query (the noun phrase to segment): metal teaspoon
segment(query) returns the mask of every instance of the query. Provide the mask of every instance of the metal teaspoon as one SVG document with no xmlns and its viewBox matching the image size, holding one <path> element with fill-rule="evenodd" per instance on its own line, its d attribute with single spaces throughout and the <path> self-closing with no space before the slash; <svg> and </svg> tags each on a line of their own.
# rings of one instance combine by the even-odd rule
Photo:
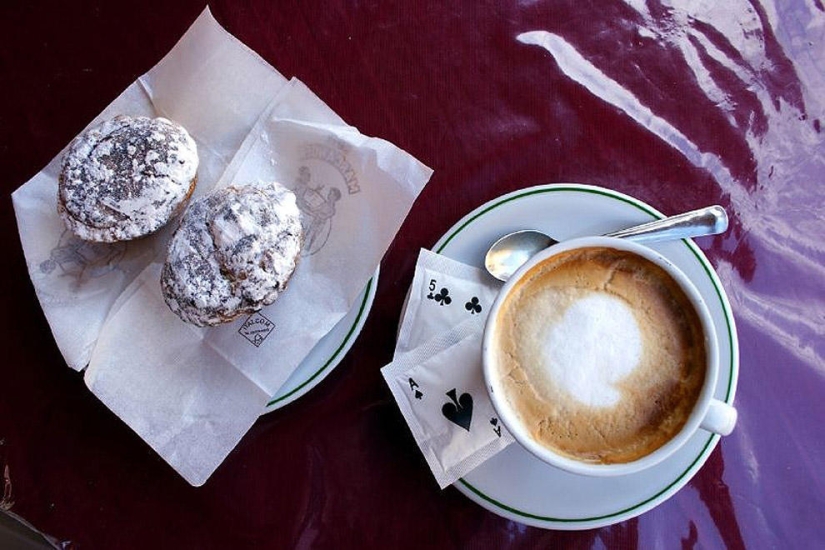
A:
<svg viewBox="0 0 825 550">
<path fill-rule="evenodd" d="M 728 227 L 728 217 L 723 207 L 714 205 L 605 234 L 604 236 L 625 238 L 638 242 L 656 242 L 681 239 L 723 233 Z M 505 235 L 497 240 L 488 250 L 485 256 L 485 267 L 492 276 L 502 281 L 506 280 L 535 253 L 560 242 L 537 230 L 522 230 Z"/>
</svg>

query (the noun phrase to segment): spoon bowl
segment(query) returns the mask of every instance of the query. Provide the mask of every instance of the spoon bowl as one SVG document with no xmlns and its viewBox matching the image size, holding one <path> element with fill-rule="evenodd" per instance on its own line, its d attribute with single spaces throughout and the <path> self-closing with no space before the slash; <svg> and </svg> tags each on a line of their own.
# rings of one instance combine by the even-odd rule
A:
<svg viewBox="0 0 825 550">
<path fill-rule="evenodd" d="M 485 267 L 489 273 L 498 279 L 504 281 L 508 279 L 517 269 L 538 252 L 559 242 L 538 230 L 521 230 L 502 236 L 491 246 L 485 256 Z"/>
<path fill-rule="evenodd" d="M 605 234 L 604 236 L 618 237 L 639 242 L 657 242 L 723 233 L 728 227 L 728 217 L 723 207 L 714 205 Z M 492 244 L 485 255 L 485 267 L 492 276 L 505 282 L 521 265 L 538 252 L 560 242 L 537 230 L 520 230 L 503 236 Z"/>
</svg>

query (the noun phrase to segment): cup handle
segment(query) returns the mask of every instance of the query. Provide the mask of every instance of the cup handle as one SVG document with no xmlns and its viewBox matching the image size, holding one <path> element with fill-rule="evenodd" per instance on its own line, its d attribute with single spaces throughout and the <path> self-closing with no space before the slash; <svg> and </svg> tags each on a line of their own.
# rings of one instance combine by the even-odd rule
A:
<svg viewBox="0 0 825 550">
<path fill-rule="evenodd" d="M 729 435 L 733 430 L 737 420 L 738 414 L 735 408 L 722 401 L 716 399 L 712 399 L 708 411 L 700 425 L 702 429 L 724 436 Z"/>
</svg>

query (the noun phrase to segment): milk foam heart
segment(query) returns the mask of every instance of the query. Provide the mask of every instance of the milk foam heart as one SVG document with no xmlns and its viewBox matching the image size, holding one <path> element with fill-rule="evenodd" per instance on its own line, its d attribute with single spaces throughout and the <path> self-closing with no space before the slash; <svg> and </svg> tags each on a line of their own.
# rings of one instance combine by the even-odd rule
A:
<svg viewBox="0 0 825 550">
<path fill-rule="evenodd" d="M 639 364 L 642 352 L 642 336 L 633 312 L 621 299 L 603 292 L 596 292 L 575 301 L 565 312 L 559 322 L 549 327 L 544 346 L 544 368 L 548 370 L 548 376 L 576 399 L 586 405 L 594 407 L 607 407 L 616 405 L 622 396 L 613 384 L 627 377 Z"/>
</svg>

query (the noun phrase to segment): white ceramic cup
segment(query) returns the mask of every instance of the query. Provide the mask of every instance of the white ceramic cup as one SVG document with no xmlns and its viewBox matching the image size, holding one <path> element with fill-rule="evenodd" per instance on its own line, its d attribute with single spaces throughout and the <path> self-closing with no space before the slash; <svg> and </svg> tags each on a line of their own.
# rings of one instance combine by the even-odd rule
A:
<svg viewBox="0 0 825 550">
<path fill-rule="evenodd" d="M 713 397 L 719 374 L 718 343 L 713 323 L 705 301 L 690 280 L 671 262 L 661 254 L 645 246 L 631 241 L 608 237 L 586 237 L 571 240 L 555 245 L 537 254 L 521 267 L 503 286 L 490 311 L 485 328 L 483 342 L 483 371 L 488 392 L 500 419 L 518 442 L 535 456 L 549 464 L 573 473 L 594 476 L 624 475 L 637 472 L 656 465 L 680 448 L 700 429 L 721 435 L 728 435 L 734 428 L 738 416 L 735 408 Z M 605 247 L 634 253 L 661 267 L 681 286 L 699 317 L 704 335 L 706 352 L 706 367 L 705 378 L 697 400 L 682 429 L 662 446 L 648 454 L 631 462 L 608 464 L 586 462 L 560 454 L 534 440 L 506 399 L 495 365 L 495 334 L 500 310 L 511 290 L 530 269 L 547 259 L 563 252 L 585 247 Z"/>
</svg>

